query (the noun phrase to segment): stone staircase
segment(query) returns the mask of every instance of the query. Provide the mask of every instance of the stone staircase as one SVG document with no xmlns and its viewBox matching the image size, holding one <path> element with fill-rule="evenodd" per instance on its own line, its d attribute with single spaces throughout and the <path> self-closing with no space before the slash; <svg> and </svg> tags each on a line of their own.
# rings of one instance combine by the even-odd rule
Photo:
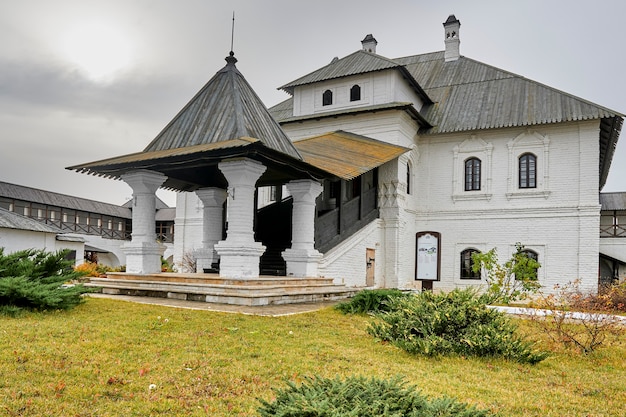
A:
<svg viewBox="0 0 626 417">
<path fill-rule="evenodd" d="M 332 278 L 301 278 L 266 276 L 250 279 L 223 278 L 216 274 L 195 274 L 173 273 L 146 274 L 108 273 L 106 277 L 93 278 L 85 285 L 99 288 L 103 294 L 117 295 L 146 296 L 212 303 L 251 306 L 304 303 L 344 299 L 352 296 L 360 289 L 346 287 L 342 284 L 334 284 Z"/>
</svg>

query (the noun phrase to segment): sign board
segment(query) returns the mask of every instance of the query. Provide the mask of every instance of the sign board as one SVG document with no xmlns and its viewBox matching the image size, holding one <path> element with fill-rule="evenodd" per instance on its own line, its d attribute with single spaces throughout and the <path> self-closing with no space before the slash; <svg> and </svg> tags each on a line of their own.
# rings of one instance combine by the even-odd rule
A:
<svg viewBox="0 0 626 417">
<path fill-rule="evenodd" d="M 416 273 L 415 280 L 439 281 L 440 277 L 440 233 L 436 232 L 420 232 L 416 234 Z"/>
</svg>

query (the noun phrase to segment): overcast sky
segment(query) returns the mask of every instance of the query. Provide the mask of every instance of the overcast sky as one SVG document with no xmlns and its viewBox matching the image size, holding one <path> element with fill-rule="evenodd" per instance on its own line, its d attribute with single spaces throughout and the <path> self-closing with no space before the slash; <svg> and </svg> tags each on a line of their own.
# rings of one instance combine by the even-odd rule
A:
<svg viewBox="0 0 626 417">
<path fill-rule="evenodd" d="M 392 58 L 444 50 L 443 23 L 451 13 L 461 21 L 461 54 L 551 86 L 626 114 L 625 39 L 626 2 L 622 0 L 601 1 L 575 0 L 474 1 L 388 0 L 324 0 L 308 1 L 282 0 L 235 0 L 227 1 L 189 0 L 0 0 L 0 180 L 117 204 L 130 200 L 132 191 L 125 183 L 66 171 L 65 167 L 142 150 L 189 100 L 224 64 L 231 45 L 232 12 L 236 13 L 234 45 L 238 68 L 268 107 L 289 97 L 276 88 L 329 63 L 334 56 L 343 57 L 361 48 L 360 41 L 370 32 L 378 41 L 377 53 Z M 622 134 L 604 191 L 626 191 L 626 133 Z M 159 192 L 169 205 L 174 205 L 173 195 Z"/>
</svg>

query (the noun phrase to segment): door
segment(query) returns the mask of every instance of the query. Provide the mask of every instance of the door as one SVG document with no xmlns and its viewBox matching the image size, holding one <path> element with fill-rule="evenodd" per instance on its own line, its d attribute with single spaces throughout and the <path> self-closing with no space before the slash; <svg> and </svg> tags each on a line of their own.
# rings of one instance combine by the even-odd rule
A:
<svg viewBox="0 0 626 417">
<path fill-rule="evenodd" d="M 370 287 L 374 286 L 375 282 L 375 249 L 366 248 L 366 286 Z"/>
</svg>

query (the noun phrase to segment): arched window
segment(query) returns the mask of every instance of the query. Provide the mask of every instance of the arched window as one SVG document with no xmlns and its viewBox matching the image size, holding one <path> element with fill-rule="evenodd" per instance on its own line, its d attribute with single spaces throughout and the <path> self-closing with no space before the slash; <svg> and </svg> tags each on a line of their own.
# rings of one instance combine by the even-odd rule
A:
<svg viewBox="0 0 626 417">
<path fill-rule="evenodd" d="M 474 157 L 466 160 L 465 163 L 465 191 L 475 191 L 481 189 L 481 163 L 480 159 Z"/>
<path fill-rule="evenodd" d="M 323 106 L 332 105 L 333 103 L 333 94 L 331 90 L 327 90 L 323 92 L 322 103 Z"/>
<path fill-rule="evenodd" d="M 351 87 L 350 92 L 350 101 L 356 101 L 361 100 L 361 88 L 359 85 L 355 85 Z"/>
<path fill-rule="evenodd" d="M 533 260 L 538 263 L 539 261 L 539 257 L 538 253 L 530 249 L 522 249 L 519 253 L 528 258 Z M 531 276 L 523 277 L 526 279 L 536 280 L 538 277 L 538 268 L 535 268 Z"/>
<path fill-rule="evenodd" d="M 536 156 L 531 153 L 525 153 L 519 157 L 519 188 L 536 188 L 536 166 L 537 168 L 536 160 Z"/>
<path fill-rule="evenodd" d="M 406 193 L 410 195 L 412 191 L 412 187 L 411 174 L 412 176 L 411 166 L 410 162 L 407 162 L 406 167 Z"/>
<path fill-rule="evenodd" d="M 480 271 L 475 272 L 473 269 L 474 262 L 471 256 L 476 253 L 481 253 L 475 249 L 470 248 L 462 251 L 460 255 L 460 279 L 474 279 L 481 280 Z"/>
</svg>

